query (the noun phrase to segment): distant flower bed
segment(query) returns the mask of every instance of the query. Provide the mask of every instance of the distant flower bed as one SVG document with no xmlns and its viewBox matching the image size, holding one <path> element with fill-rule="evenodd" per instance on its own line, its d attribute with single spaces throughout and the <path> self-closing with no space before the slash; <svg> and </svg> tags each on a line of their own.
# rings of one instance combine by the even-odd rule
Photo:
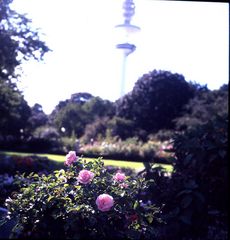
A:
<svg viewBox="0 0 230 240">
<path fill-rule="evenodd" d="M 16 156 L 0 155 L 0 174 L 9 173 L 7 174 L 13 175 L 17 173 L 17 172 L 21 173 L 25 173 L 28 174 L 32 172 L 38 173 L 39 172 L 50 172 L 56 169 L 60 169 L 61 167 L 60 163 L 57 163 L 53 161 L 51 161 L 46 157 L 41 157 L 33 155 L 34 156 Z"/>
<path fill-rule="evenodd" d="M 140 161 L 153 162 L 151 161 L 162 163 L 170 163 L 170 158 L 173 154 L 169 151 L 173 148 L 169 141 L 159 142 L 161 141 L 149 141 L 145 143 L 132 139 L 131 141 L 127 141 L 105 142 L 95 142 L 92 144 L 86 144 L 81 146 L 79 150 L 80 153 L 85 156 L 102 156 L 106 158 L 117 159 L 123 159 L 135 161 Z"/>
<path fill-rule="evenodd" d="M 12 231 L 11 237 L 16 238 L 24 237 L 27 238 L 60 238 L 83 239 L 121 239 L 153 239 L 155 235 L 154 224 L 161 220 L 157 216 L 160 210 L 150 202 L 143 204 L 141 198 L 142 194 L 150 184 L 141 177 L 135 177 L 128 176 L 120 170 L 112 174 L 104 167 L 103 161 L 99 158 L 93 161 L 87 162 L 83 159 L 76 156 L 75 152 L 71 151 L 66 157 L 65 165 L 67 169 L 57 170 L 48 175 L 30 174 L 27 178 L 29 182 L 24 182 L 24 187 L 11 198 L 6 199 L 6 204 L 8 211 L 6 219 L 15 219 L 16 224 Z"/>
</svg>

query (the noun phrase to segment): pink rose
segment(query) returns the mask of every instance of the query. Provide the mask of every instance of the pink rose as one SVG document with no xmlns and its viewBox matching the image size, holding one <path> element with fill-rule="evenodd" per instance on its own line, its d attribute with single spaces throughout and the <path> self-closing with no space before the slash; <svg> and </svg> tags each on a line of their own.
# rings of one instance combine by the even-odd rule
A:
<svg viewBox="0 0 230 240">
<path fill-rule="evenodd" d="M 66 156 L 65 163 L 64 164 L 68 166 L 69 166 L 74 162 L 75 162 L 77 158 L 76 153 L 75 151 L 69 151 L 69 152 Z"/>
<path fill-rule="evenodd" d="M 114 204 L 114 202 L 113 197 L 107 194 L 102 194 L 98 196 L 96 200 L 96 203 L 99 210 L 103 212 L 108 211 L 109 211 Z"/>
<path fill-rule="evenodd" d="M 93 178 L 94 177 L 94 173 L 90 171 L 86 170 L 81 170 L 79 173 L 78 178 L 77 178 L 80 183 L 85 184 L 89 183 Z"/>
<path fill-rule="evenodd" d="M 124 173 L 118 172 L 117 172 L 113 178 L 115 181 L 119 182 L 123 182 L 124 181 L 126 177 Z"/>
<path fill-rule="evenodd" d="M 124 188 L 128 188 L 128 184 L 124 183 L 122 183 L 118 185 L 123 189 Z"/>
</svg>

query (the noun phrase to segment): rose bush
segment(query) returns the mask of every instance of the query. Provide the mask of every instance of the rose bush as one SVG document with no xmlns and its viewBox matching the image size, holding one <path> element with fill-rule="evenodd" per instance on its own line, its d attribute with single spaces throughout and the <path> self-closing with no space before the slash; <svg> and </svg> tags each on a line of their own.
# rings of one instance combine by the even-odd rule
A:
<svg viewBox="0 0 230 240">
<path fill-rule="evenodd" d="M 14 219 L 16 223 L 11 233 L 12 238 L 59 238 L 84 239 L 155 239 L 156 235 L 154 224 L 159 224 L 159 208 L 151 204 L 145 204 L 140 200 L 149 183 L 141 177 L 131 177 L 119 172 L 112 174 L 107 171 L 101 158 L 87 162 L 82 158 L 75 156 L 75 152 L 70 152 L 66 157 L 66 162 L 68 162 L 68 168 L 55 171 L 48 175 L 40 175 L 32 173 L 27 177 L 30 181 L 25 181 L 22 188 L 10 198 L 6 200 L 6 206 L 8 210 L 6 218 L 10 220 Z"/>
</svg>

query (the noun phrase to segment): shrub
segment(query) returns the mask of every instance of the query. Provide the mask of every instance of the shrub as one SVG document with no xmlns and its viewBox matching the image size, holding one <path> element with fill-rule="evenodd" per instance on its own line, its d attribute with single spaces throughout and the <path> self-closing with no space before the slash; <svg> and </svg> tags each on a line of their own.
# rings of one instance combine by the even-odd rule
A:
<svg viewBox="0 0 230 240">
<path fill-rule="evenodd" d="M 164 142 L 162 141 L 167 141 L 171 139 L 172 139 L 172 138 L 174 134 L 174 130 L 161 129 L 161 131 L 160 129 L 157 133 L 153 134 L 150 134 L 148 137 L 149 140 L 153 140 L 157 141 L 156 140 L 160 141 Z"/>
<path fill-rule="evenodd" d="M 27 141 L 27 148 L 30 152 L 43 153 L 57 153 L 62 152 L 62 147 L 60 142 L 56 139 L 37 138 L 31 138 L 31 139 Z"/>
<path fill-rule="evenodd" d="M 108 117 L 103 117 L 105 118 L 99 118 L 95 119 L 92 123 L 86 125 L 85 129 L 84 134 L 81 138 L 84 143 L 90 142 L 91 139 L 105 138 L 106 137 L 106 133 L 107 125 L 109 120 Z"/>
<path fill-rule="evenodd" d="M 162 142 L 158 141 L 149 141 L 144 143 L 136 138 L 129 138 L 124 141 L 119 140 L 114 141 L 94 142 L 94 144 L 90 144 L 82 145 L 79 150 L 80 154 L 87 156 L 102 156 L 106 158 L 124 160 L 151 162 L 167 163 L 171 163 L 171 153 L 166 151 L 166 145 L 170 144 L 169 141 Z"/>
<path fill-rule="evenodd" d="M 227 116 L 219 117 L 211 120 L 206 124 L 187 131 L 174 136 L 173 149 L 175 152 L 175 159 L 174 170 L 170 178 L 164 176 L 159 172 L 148 177 L 155 180 L 148 191 L 155 204 L 160 203 L 165 205 L 162 209 L 162 219 L 168 223 L 161 230 L 161 239 L 227 239 L 227 206 L 229 202 L 229 198 L 228 191 L 229 191 L 227 170 L 228 160 L 227 152 L 228 138 L 228 121 Z"/>
<path fill-rule="evenodd" d="M 13 177 L 8 175 L 9 174 L 2 174 L 4 175 L 0 175 L 0 194 L 1 192 L 0 197 L 0 206 L 2 207 L 5 200 L 10 194 L 10 193 L 16 189 L 13 185 L 12 183 L 14 180 L 14 178 Z"/>
<path fill-rule="evenodd" d="M 26 182 L 28 182 L 28 181 L 24 176 L 23 174 L 17 174 L 13 176 L 6 173 L 1 175 L 0 176 L 0 208 L 3 207 L 4 207 L 4 203 L 7 197 L 12 197 L 12 194 L 19 191 L 22 185 Z"/>
<path fill-rule="evenodd" d="M 127 167 L 119 167 L 107 165 L 106 168 L 107 172 L 113 175 L 114 174 L 117 172 L 122 171 L 120 172 L 125 173 L 126 176 L 130 176 L 134 177 L 136 176 L 136 172 L 135 169 L 134 169 Z"/>
<path fill-rule="evenodd" d="M 65 164 L 71 165 L 65 170 L 55 171 L 51 174 L 47 176 L 43 175 L 31 174 L 28 178 L 31 184 L 25 184 L 21 191 L 6 201 L 8 212 L 6 219 L 16 219 L 16 224 L 12 231 L 11 237 L 17 238 L 21 237 L 34 238 L 63 238 L 86 239 L 153 239 L 156 233 L 153 226 L 159 220 L 157 216 L 160 209 L 151 204 L 144 205 L 137 199 L 147 187 L 149 183 L 142 178 L 125 177 L 121 174 L 112 175 L 103 167 L 103 162 L 100 158 L 87 163 L 83 158 L 77 158 L 74 162 L 74 151 L 68 155 L 68 160 Z"/>
<path fill-rule="evenodd" d="M 48 173 L 52 171 L 57 169 L 61 169 L 62 165 L 61 164 L 54 161 L 49 160 L 47 157 L 42 157 L 34 155 L 28 156 L 12 156 L 0 155 L 0 174 L 4 174 L 7 173 L 10 175 L 14 175 L 18 172 L 19 173 L 24 173 L 28 174 L 32 172 L 38 173 L 39 172 L 46 172 Z"/>
</svg>

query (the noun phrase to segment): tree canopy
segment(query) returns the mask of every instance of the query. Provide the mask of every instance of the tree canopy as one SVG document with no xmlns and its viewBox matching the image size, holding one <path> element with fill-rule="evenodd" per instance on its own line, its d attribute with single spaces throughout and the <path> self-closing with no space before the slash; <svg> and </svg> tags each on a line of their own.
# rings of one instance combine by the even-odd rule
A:
<svg viewBox="0 0 230 240">
<path fill-rule="evenodd" d="M 1 0 L 0 3 L 0 66 L 0 78 L 4 79 L 8 81 L 13 78 L 17 78 L 16 68 L 24 61 L 22 60 L 28 60 L 32 58 L 37 60 L 41 60 L 45 53 L 49 51 L 49 49 L 45 43 L 45 42 L 40 39 L 39 33 L 37 29 L 33 29 L 31 25 L 31 20 L 24 15 L 12 10 L 10 6 L 13 0 Z"/>
<path fill-rule="evenodd" d="M 45 42 L 40 39 L 39 30 L 32 28 L 31 21 L 25 15 L 18 13 L 11 8 L 11 4 L 14 0 L 1 0 L 0 3 L 0 115 L 0 137 L 5 137 L 9 135 L 19 136 L 21 131 L 26 127 L 27 121 L 31 113 L 30 108 L 24 98 L 23 93 L 17 89 L 17 80 L 20 73 L 18 69 L 23 62 L 31 59 L 42 60 L 45 53 L 50 49 L 46 46 Z"/>
<path fill-rule="evenodd" d="M 97 119 L 97 118 L 101 118 L 105 116 L 110 116 L 114 114 L 114 108 L 113 103 L 107 100 L 104 100 L 99 97 L 95 97 L 88 93 L 83 93 L 79 93 L 71 94 L 71 98 L 64 101 L 60 101 L 53 111 L 50 116 L 50 121 L 57 127 L 59 131 L 64 127 L 65 129 L 65 133 L 68 137 L 74 134 L 78 137 L 82 136 L 84 132 L 86 125 L 91 123 Z"/>
<path fill-rule="evenodd" d="M 27 125 L 27 121 L 31 113 L 30 108 L 24 98 L 21 94 L 17 89 L 15 84 L 13 83 L 8 83 L 0 79 L 0 136 L 5 137 L 9 135 L 19 136 L 20 134 L 20 129 L 24 130 L 25 129 Z"/>
<path fill-rule="evenodd" d="M 190 100 L 184 107 L 183 111 L 183 115 L 175 119 L 176 127 L 179 130 L 191 129 L 197 126 L 206 124 L 209 120 L 214 119 L 217 115 L 221 116 L 228 115 L 228 85 L 224 84 L 217 90 L 212 91 L 207 89 L 198 89 L 194 98 L 190 99 Z"/>
<path fill-rule="evenodd" d="M 147 74 L 145 74 L 136 82 L 132 91 L 120 99 L 116 103 L 116 112 L 118 116 L 128 119 L 133 120 L 137 126 L 149 133 L 151 132 L 155 132 L 161 129 L 169 129 L 174 127 L 173 119 L 180 115 L 182 108 L 194 95 L 194 90 L 189 83 L 185 81 L 184 77 L 181 75 L 176 73 L 174 74 L 168 71 L 155 70 Z"/>
</svg>

